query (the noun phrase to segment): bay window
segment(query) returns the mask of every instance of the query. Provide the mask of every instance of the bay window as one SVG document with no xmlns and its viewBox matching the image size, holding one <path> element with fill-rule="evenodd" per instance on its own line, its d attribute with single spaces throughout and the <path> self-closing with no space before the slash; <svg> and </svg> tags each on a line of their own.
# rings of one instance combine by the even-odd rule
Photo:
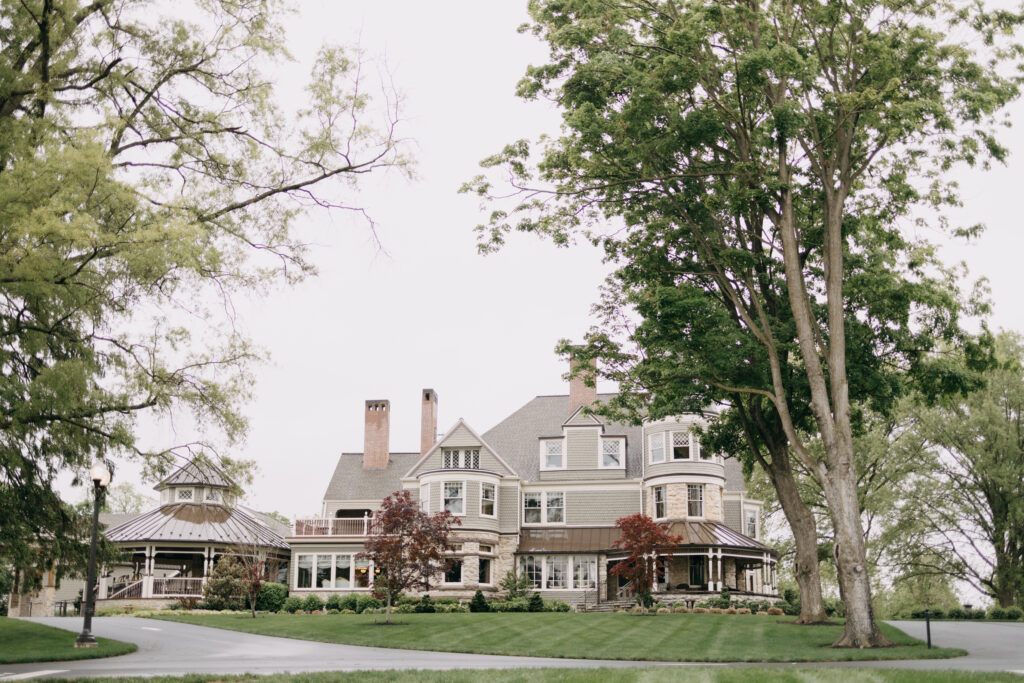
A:
<svg viewBox="0 0 1024 683">
<path fill-rule="evenodd" d="M 649 438 L 649 445 L 650 459 L 652 463 L 660 463 L 665 462 L 665 433 L 651 435 Z"/>
<path fill-rule="evenodd" d="M 567 576 L 567 566 L 568 558 L 565 556 L 548 556 L 546 559 L 546 565 L 547 573 L 545 587 L 549 589 L 564 589 L 568 587 Z"/>
<path fill-rule="evenodd" d="M 497 514 L 495 508 L 496 502 L 496 488 L 494 484 L 486 483 L 481 483 L 480 511 L 480 516 L 493 517 Z"/>
<path fill-rule="evenodd" d="M 443 484 L 444 490 L 444 509 L 454 515 L 464 515 L 464 482 L 446 482 Z"/>
<path fill-rule="evenodd" d="M 657 486 L 653 488 L 653 496 L 654 518 L 657 519 L 663 519 L 667 516 L 666 511 L 666 486 Z"/>
<path fill-rule="evenodd" d="M 698 485 L 690 484 L 687 487 L 687 499 L 688 509 L 687 514 L 691 517 L 701 517 L 704 515 L 703 508 L 703 485 L 697 484 Z"/>
</svg>

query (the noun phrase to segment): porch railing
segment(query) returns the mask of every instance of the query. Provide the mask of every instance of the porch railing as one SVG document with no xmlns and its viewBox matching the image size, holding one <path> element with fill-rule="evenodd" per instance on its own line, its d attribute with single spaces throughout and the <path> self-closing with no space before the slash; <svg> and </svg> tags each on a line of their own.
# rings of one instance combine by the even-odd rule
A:
<svg viewBox="0 0 1024 683">
<path fill-rule="evenodd" d="M 204 579 L 200 577 L 171 577 L 167 578 L 153 578 L 153 597 L 201 597 L 203 593 L 203 587 Z"/>
<path fill-rule="evenodd" d="M 135 599 L 143 597 L 143 581 L 139 580 L 126 584 L 115 584 L 108 593 L 106 599 Z"/>
<path fill-rule="evenodd" d="M 372 518 L 367 516 L 362 518 L 335 518 L 301 519 L 295 521 L 293 533 L 294 536 L 368 536 Z"/>
</svg>

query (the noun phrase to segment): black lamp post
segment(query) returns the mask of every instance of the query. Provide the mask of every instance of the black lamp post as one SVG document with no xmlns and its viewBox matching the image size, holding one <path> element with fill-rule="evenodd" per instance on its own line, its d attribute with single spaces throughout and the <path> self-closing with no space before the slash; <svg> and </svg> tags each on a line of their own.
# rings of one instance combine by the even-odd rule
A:
<svg viewBox="0 0 1024 683">
<path fill-rule="evenodd" d="M 84 606 L 84 617 L 83 630 L 74 643 L 75 648 L 96 647 L 97 643 L 91 632 L 92 618 L 95 605 L 96 563 L 96 548 L 98 541 L 98 520 L 103 492 L 110 482 L 111 474 L 103 462 L 99 460 L 90 470 L 90 477 L 94 484 L 94 507 L 92 525 L 92 531 Z"/>
</svg>

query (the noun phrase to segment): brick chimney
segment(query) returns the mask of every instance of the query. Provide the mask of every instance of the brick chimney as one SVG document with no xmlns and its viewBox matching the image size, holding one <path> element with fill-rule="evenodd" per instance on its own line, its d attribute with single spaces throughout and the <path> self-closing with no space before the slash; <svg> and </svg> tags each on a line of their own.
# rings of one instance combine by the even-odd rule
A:
<svg viewBox="0 0 1024 683">
<path fill-rule="evenodd" d="M 365 405 L 363 469 L 384 469 L 388 466 L 389 458 L 389 428 L 390 402 L 386 400 L 367 400 Z"/>
<path fill-rule="evenodd" d="M 422 391 L 421 414 L 421 456 L 426 454 L 428 450 L 433 447 L 436 442 L 437 426 L 437 417 L 438 400 L 437 393 L 432 389 L 426 388 Z"/>
<path fill-rule="evenodd" d="M 596 381 L 594 386 L 587 386 L 583 378 L 596 379 L 591 365 L 588 373 L 585 368 L 583 373 L 575 375 L 570 379 L 569 408 L 570 414 L 582 405 L 590 405 L 596 402 L 597 398 L 597 394 Z M 576 372 L 583 362 L 576 359 L 575 356 L 570 356 L 570 360 L 571 372 Z"/>
</svg>

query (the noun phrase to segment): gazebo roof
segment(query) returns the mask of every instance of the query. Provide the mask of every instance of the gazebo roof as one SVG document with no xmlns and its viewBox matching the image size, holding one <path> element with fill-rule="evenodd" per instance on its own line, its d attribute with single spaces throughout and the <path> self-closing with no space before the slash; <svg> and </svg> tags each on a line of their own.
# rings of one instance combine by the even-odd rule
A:
<svg viewBox="0 0 1024 683">
<path fill-rule="evenodd" d="M 289 549 L 288 545 L 280 535 L 257 519 L 254 513 L 246 508 L 228 508 L 218 505 L 175 504 L 164 506 L 144 513 L 106 531 L 107 540 L 118 543 L 139 542 L 184 542 L 213 543 L 238 546 L 254 546 Z"/>
<path fill-rule="evenodd" d="M 233 481 L 217 467 L 210 463 L 190 460 L 154 487 L 154 490 L 161 490 L 169 486 L 184 486 L 195 485 L 222 488 L 233 488 L 235 485 Z"/>
</svg>

